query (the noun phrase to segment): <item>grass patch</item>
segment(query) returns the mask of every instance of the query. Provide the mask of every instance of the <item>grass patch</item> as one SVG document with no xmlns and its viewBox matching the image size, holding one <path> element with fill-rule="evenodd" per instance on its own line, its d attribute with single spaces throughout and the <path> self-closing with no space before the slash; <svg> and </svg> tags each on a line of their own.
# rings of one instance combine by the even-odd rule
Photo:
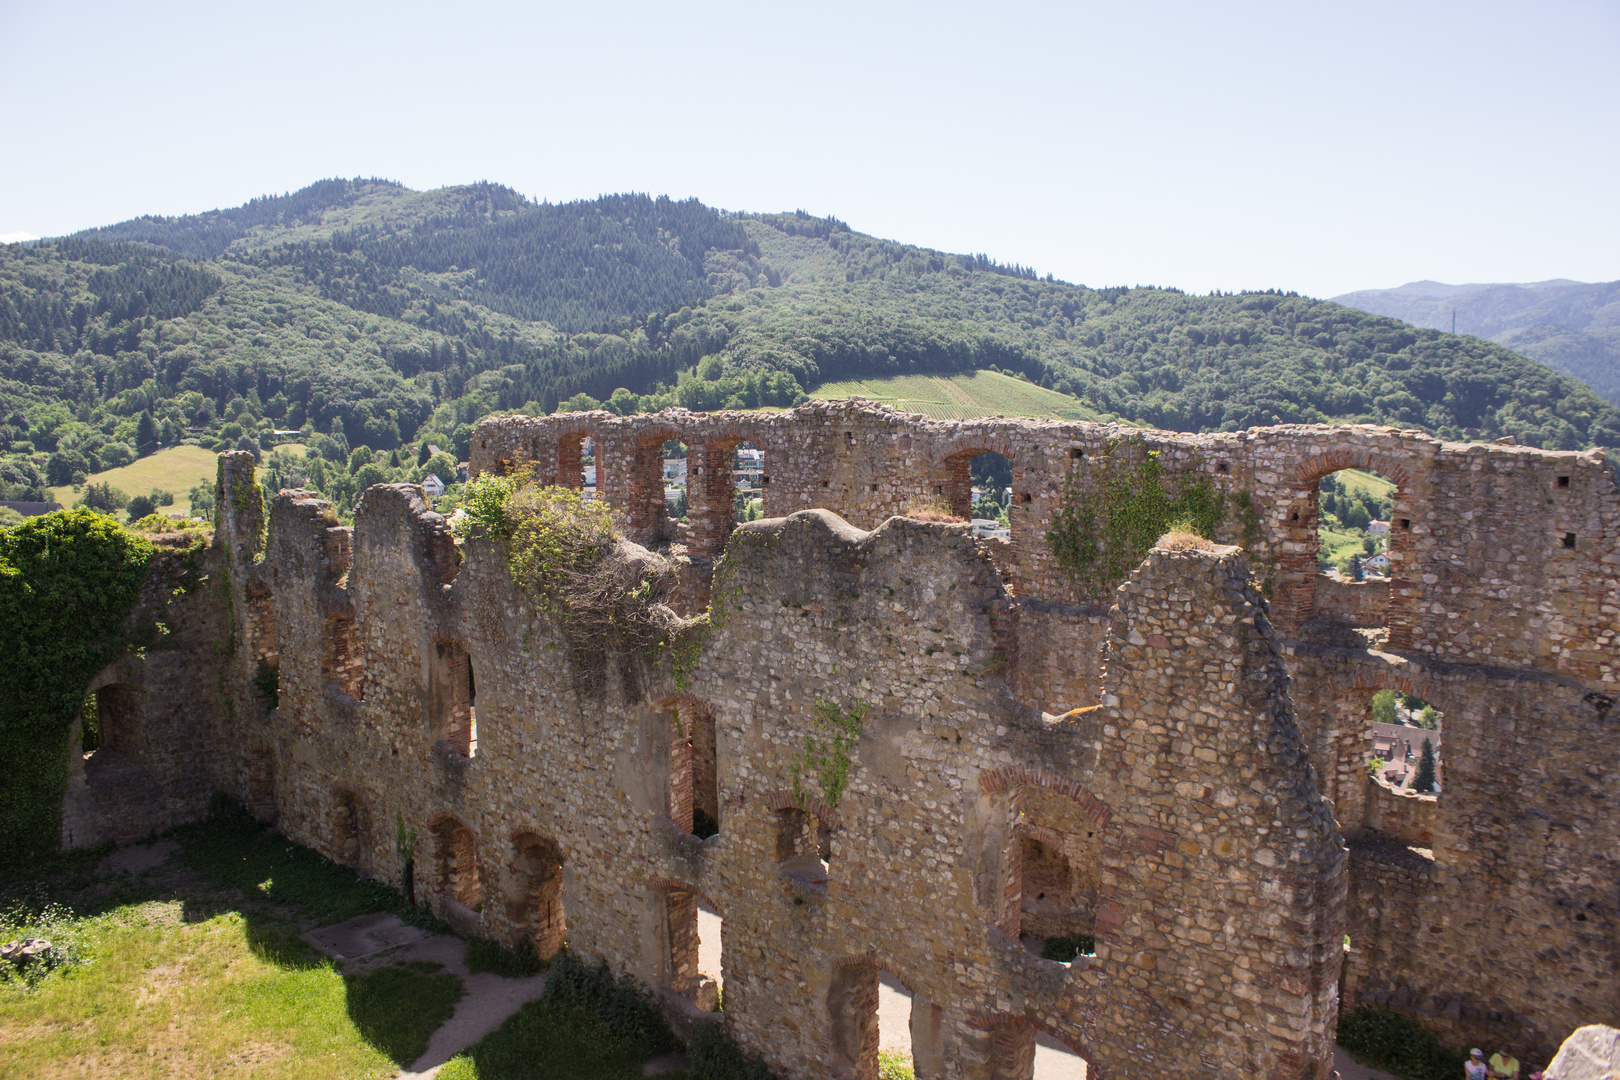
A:
<svg viewBox="0 0 1620 1080">
<path fill-rule="evenodd" d="M 206 823 L 175 830 L 182 844 L 182 862 L 215 882 L 276 903 L 296 905 L 320 926 L 341 922 L 358 915 L 380 912 L 394 913 L 407 922 L 438 933 L 448 929 L 426 909 L 410 905 L 397 890 L 380 882 L 362 879 L 356 873 L 268 829 L 230 801 L 216 798 Z"/>
<path fill-rule="evenodd" d="M 215 483 L 218 453 L 198 446 L 181 445 L 160 450 L 126 466 L 91 474 L 86 483 L 108 483 L 132 496 L 147 494 L 154 489 L 169 490 L 175 497 L 174 505 L 161 507 L 157 511 L 163 515 L 189 515 L 191 511 L 189 490 L 200 483 L 212 487 Z M 47 498 L 69 507 L 78 496 L 71 486 L 49 488 Z M 302 457 L 304 446 L 296 444 L 281 444 L 277 449 Z M 263 480 L 262 468 L 258 479 Z"/>
<path fill-rule="evenodd" d="M 517 1080 L 539 1076 L 551 1080 L 629 1080 L 640 1077 L 646 1059 L 677 1048 L 678 1043 L 648 992 L 629 976 L 614 977 L 603 962 L 591 967 L 565 951 L 552 965 L 543 997 L 525 1005 L 493 1033 L 446 1064 L 439 1074 L 442 1080 Z"/>
<path fill-rule="evenodd" d="M 825 382 L 810 392 L 812 397 L 833 400 L 856 396 L 936 419 L 957 420 L 994 416 L 1093 421 L 1112 419 L 1084 406 L 1077 398 L 994 371 L 982 370 L 951 375 L 909 375 Z"/>
<path fill-rule="evenodd" d="M 878 1057 L 878 1080 L 915 1080 L 915 1073 L 912 1059 L 909 1054 L 892 1050 L 880 1050 Z"/>
<path fill-rule="evenodd" d="M 1393 1073 L 1408 1080 L 1453 1080 L 1462 1074 L 1466 1055 L 1442 1049 L 1436 1036 L 1404 1016 L 1387 1011 L 1362 1008 L 1340 1018 L 1337 1042 L 1361 1064 Z"/>
<path fill-rule="evenodd" d="M 189 489 L 199 484 L 213 486 L 217 467 L 217 453 L 198 446 L 182 445 L 161 450 L 121 467 L 92 474 L 86 482 L 95 483 L 106 482 L 132 496 L 147 494 L 156 487 L 174 493 L 175 503 L 171 506 L 160 507 L 159 513 L 167 514 L 190 514 Z M 68 507 L 77 497 L 70 485 L 50 489 L 49 498 Z"/>
<path fill-rule="evenodd" d="M 760 1058 L 745 1055 L 723 1027 L 717 1024 L 707 1024 L 697 1028 L 688 1050 L 690 1080 L 772 1080 L 773 1075 Z M 880 1078 L 887 1079 L 882 1072 L 882 1055 L 880 1052 Z"/>
<path fill-rule="evenodd" d="M 486 972 L 510 978 L 518 978 L 536 975 L 547 966 L 537 955 L 532 939 L 526 937 L 515 947 L 508 947 L 491 940 L 475 938 L 467 940 L 464 955 L 464 962 L 471 974 Z"/>
<path fill-rule="evenodd" d="M 369 911 L 408 909 L 398 892 L 367 882 L 222 805 L 210 821 L 174 832 L 182 848 L 166 865 L 142 874 L 107 874 L 98 869 L 108 851 L 73 852 L 0 882 L 0 941 L 19 936 L 48 938 L 65 960 L 36 976 L 0 980 L 0 1077 L 206 1077 L 247 1073 L 270 1080 L 390 1077 L 424 1051 L 429 1034 L 449 1015 L 462 991 L 458 979 L 441 969 L 406 966 L 347 977 L 299 938 L 307 929 Z"/>
<path fill-rule="evenodd" d="M 451 1017 L 465 990 L 459 978 L 435 962 L 407 961 L 345 978 L 347 1014 L 364 1039 L 398 1065 L 410 1065 L 426 1052 L 432 1033 Z"/>
</svg>

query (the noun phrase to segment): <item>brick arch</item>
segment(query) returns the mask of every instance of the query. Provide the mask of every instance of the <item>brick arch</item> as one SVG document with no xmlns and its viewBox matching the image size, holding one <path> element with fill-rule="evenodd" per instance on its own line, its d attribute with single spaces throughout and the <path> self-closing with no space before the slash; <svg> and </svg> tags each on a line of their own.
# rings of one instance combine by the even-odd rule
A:
<svg viewBox="0 0 1620 1080">
<path fill-rule="evenodd" d="M 1073 778 L 1038 767 L 1022 766 L 1006 766 L 983 771 L 979 779 L 981 790 L 986 794 L 992 794 L 1016 785 L 1030 784 L 1045 787 L 1076 802 L 1081 808 L 1098 826 L 1106 827 L 1112 816 L 1112 809 L 1081 783 Z"/>
<path fill-rule="evenodd" d="M 432 837 L 432 879 L 434 892 L 457 901 L 468 908 L 476 908 L 482 901 L 482 883 L 478 865 L 479 843 L 476 832 L 459 817 L 451 812 L 440 811 L 428 820 L 428 830 Z"/>
<path fill-rule="evenodd" d="M 672 890 L 676 890 L 688 893 L 703 900 L 710 905 L 721 918 L 725 918 L 724 907 L 720 904 L 716 903 L 709 894 L 692 883 L 680 879 L 668 878 L 654 878 L 648 880 L 648 888 L 655 892 L 666 893 Z"/>
<path fill-rule="evenodd" d="M 971 459 L 986 453 L 996 453 L 1012 464 L 1017 460 L 1009 443 L 986 439 L 976 439 L 967 448 L 954 450 L 945 457 L 943 463 L 944 474 L 941 494 L 956 515 L 965 519 L 970 518 L 972 506 L 971 483 Z"/>
<path fill-rule="evenodd" d="M 1395 482 L 1394 505 L 1412 514 L 1407 502 L 1414 497 L 1418 476 L 1409 462 L 1366 448 L 1338 447 L 1309 454 L 1295 464 L 1290 481 L 1292 496 L 1285 494 L 1279 506 L 1297 505 L 1299 521 L 1291 519 L 1273 523 L 1278 540 L 1276 594 L 1272 604 L 1272 622 L 1284 633 L 1294 633 L 1316 612 L 1318 504 L 1316 486 L 1324 476 L 1350 467 L 1378 473 Z M 1386 546 L 1392 561 L 1387 619 L 1390 650 L 1410 647 L 1416 614 L 1412 609 L 1416 593 L 1401 586 L 1415 575 L 1413 535 L 1392 523 Z"/>
<path fill-rule="evenodd" d="M 763 798 L 767 806 L 772 812 L 793 809 L 799 809 L 814 815 L 830 828 L 839 830 L 844 824 L 836 810 L 827 804 L 819 796 L 812 796 L 802 802 L 789 790 L 783 789 L 767 793 Z"/>
</svg>

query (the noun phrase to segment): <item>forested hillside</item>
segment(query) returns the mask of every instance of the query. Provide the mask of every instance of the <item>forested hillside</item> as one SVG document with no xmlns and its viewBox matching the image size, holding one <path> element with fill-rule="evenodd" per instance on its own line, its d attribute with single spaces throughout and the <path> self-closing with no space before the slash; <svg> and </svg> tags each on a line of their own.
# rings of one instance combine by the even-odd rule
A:
<svg viewBox="0 0 1620 1080">
<path fill-rule="evenodd" d="M 1454 324 L 1458 333 L 1480 336 L 1539 360 L 1560 372 L 1581 380 L 1609 402 L 1620 405 L 1620 281 L 1590 284 L 1560 279 L 1530 284 L 1474 284 L 1454 286 L 1432 281 L 1413 282 L 1393 289 L 1359 291 L 1335 298 L 1338 302 L 1377 314 L 1399 318 L 1419 326 L 1447 329 Z"/>
<path fill-rule="evenodd" d="M 182 440 L 212 448 L 273 445 L 273 431 L 301 429 L 335 461 L 366 445 L 392 465 L 401 446 L 428 440 L 464 457 L 471 424 L 490 411 L 606 406 L 621 413 L 678 403 L 694 409 L 791 405 L 828 380 L 994 368 L 1075 398 L 1091 411 L 1189 431 L 1294 421 L 1384 421 L 1453 437 L 1511 435 L 1549 446 L 1620 445 L 1620 413 L 1575 381 L 1504 348 L 1284 292 L 1199 296 L 1154 287 L 1093 289 L 1038 277 L 1031 269 L 874 239 L 828 217 L 729 214 L 698 204 L 629 194 L 564 205 L 537 204 L 493 183 L 418 193 L 381 180 L 331 181 L 229 210 L 178 218 L 144 218 L 39 244 L 0 246 L 0 498 L 22 498 Z"/>
</svg>

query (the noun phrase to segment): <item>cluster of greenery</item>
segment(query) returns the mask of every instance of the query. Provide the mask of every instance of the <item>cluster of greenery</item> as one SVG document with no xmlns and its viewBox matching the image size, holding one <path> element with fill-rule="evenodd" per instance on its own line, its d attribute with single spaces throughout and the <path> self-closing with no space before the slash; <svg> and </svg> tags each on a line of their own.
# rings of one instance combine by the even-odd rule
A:
<svg viewBox="0 0 1620 1080">
<path fill-rule="evenodd" d="M 1129 472 L 1117 470 L 1095 491 L 1081 491 L 1072 475 L 1066 480 L 1063 500 L 1045 537 L 1059 563 L 1087 596 L 1102 597 L 1118 585 L 1166 533 L 1185 532 L 1211 540 L 1227 514 L 1227 497 L 1216 492 L 1207 478 L 1185 486 L 1180 493 L 1172 497 L 1164 486 L 1163 471 L 1158 452 L 1149 449 Z M 1139 445 L 1122 441 L 1109 447 L 1109 454 L 1133 454 Z"/>
<path fill-rule="evenodd" d="M 1341 1016 L 1338 1028 L 1338 1045 L 1346 1050 L 1361 1064 L 1390 1072 L 1407 1080 L 1453 1080 L 1462 1073 L 1466 1055 L 1443 1049 L 1435 1035 L 1401 1014 L 1363 1008 Z"/>
<path fill-rule="evenodd" d="M 125 646 L 124 627 L 147 575 L 154 548 L 150 541 L 125 530 L 109 517 L 82 508 L 35 517 L 0 532 L 0 646 L 8 659 L 0 679 L 0 759 L 7 763 L 0 778 L 0 864 L 21 864 L 55 849 L 60 839 L 62 801 L 66 793 L 68 740 L 72 719 L 81 712 L 85 685 Z"/>
<path fill-rule="evenodd" d="M 379 180 L 334 180 L 241 207 L 181 218 L 144 218 L 54 241 L 0 247 L 0 497 L 26 499 L 179 441 L 214 448 L 272 448 L 277 430 L 324 434 L 383 454 L 433 441 L 464 461 L 472 422 L 495 410 L 540 412 L 601 406 L 621 414 L 678 404 L 695 409 L 789 406 L 828 380 L 995 369 L 1076 399 L 1076 406 L 1178 430 L 1228 430 L 1280 422 L 1361 421 L 1407 425 L 1458 439 L 1467 431 L 1559 448 L 1620 444 L 1620 412 L 1574 381 L 1500 347 L 1280 291 L 1195 296 L 1155 287 L 1093 289 L 1039 277 L 1028 269 L 866 237 L 831 217 L 727 214 L 698 204 L 629 194 L 561 205 L 537 204 L 495 184 L 419 193 Z"/>
<path fill-rule="evenodd" d="M 544 995 L 522 1007 L 491 1034 L 447 1063 L 439 1073 L 450 1080 L 505 1080 L 542 1075 L 560 1080 L 614 1080 L 642 1076 L 642 1065 L 651 1057 L 677 1049 L 680 1043 L 667 1024 L 651 993 L 629 976 L 615 976 L 603 961 L 591 966 L 565 950 L 548 970 Z M 687 1076 L 707 1076 L 694 1068 Z"/>
<path fill-rule="evenodd" d="M 1371 699 L 1371 714 L 1374 722 L 1386 724 L 1401 724 L 1408 721 L 1425 730 L 1438 730 L 1444 714 L 1418 697 L 1391 689 L 1383 689 L 1376 692 Z M 1410 720 L 1404 722 L 1400 713 L 1403 708 Z"/>
<path fill-rule="evenodd" d="M 1373 474 L 1350 469 L 1326 475 L 1319 481 L 1318 558 L 1321 565 L 1334 567 L 1353 581 L 1363 581 L 1368 570 L 1363 561 L 1382 550 L 1386 541 L 1370 532 L 1369 527 L 1374 520 L 1390 522 L 1393 511 L 1393 482 Z"/>
<path fill-rule="evenodd" d="M 432 446 L 449 444 L 448 438 L 439 444 L 437 435 L 429 433 L 412 454 L 409 448 L 378 452 L 364 445 L 350 449 L 343 433 L 335 425 L 331 435 L 312 434 L 300 454 L 278 449 L 261 458 L 264 467 L 261 484 L 268 493 L 287 488 L 303 488 L 320 492 L 330 499 L 341 518 L 348 519 L 364 490 L 378 483 L 418 483 L 433 474 L 446 484 L 445 501 L 435 505 L 446 513 L 458 506 L 464 490 L 457 483 L 458 461 L 443 449 L 433 454 Z M 193 493 L 193 510 L 197 512 L 197 493 Z"/>
</svg>

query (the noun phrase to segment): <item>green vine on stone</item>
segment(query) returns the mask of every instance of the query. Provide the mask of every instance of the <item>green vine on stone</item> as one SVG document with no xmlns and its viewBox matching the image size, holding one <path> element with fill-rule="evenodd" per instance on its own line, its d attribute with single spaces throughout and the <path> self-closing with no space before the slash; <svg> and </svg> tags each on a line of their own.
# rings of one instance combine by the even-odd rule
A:
<svg viewBox="0 0 1620 1080">
<path fill-rule="evenodd" d="M 412 860 L 417 841 L 417 831 L 413 828 L 407 828 L 402 812 L 396 810 L 396 850 L 403 862 L 407 863 Z"/>
<path fill-rule="evenodd" d="M 851 761 L 849 753 L 859 739 L 869 706 L 864 702 L 855 702 L 847 713 L 840 711 L 836 704 L 818 698 L 814 710 L 814 733 L 807 734 L 798 760 L 791 766 L 792 788 L 795 800 L 802 809 L 809 810 L 809 800 L 803 786 L 805 775 L 813 775 L 820 786 L 823 801 L 829 809 L 836 809 L 847 785 Z"/>
<path fill-rule="evenodd" d="M 1174 498 L 1165 490 L 1162 464 L 1158 450 L 1148 450 L 1141 462 L 1127 472 L 1114 472 L 1096 491 L 1081 491 L 1075 471 L 1065 478 L 1063 497 L 1045 537 L 1054 555 L 1078 587 L 1098 596 L 1118 585 L 1167 531 L 1188 531 L 1211 540 L 1226 515 L 1226 498 L 1206 476 L 1188 484 Z M 1110 457 L 1117 447 L 1109 446 Z"/>
</svg>

